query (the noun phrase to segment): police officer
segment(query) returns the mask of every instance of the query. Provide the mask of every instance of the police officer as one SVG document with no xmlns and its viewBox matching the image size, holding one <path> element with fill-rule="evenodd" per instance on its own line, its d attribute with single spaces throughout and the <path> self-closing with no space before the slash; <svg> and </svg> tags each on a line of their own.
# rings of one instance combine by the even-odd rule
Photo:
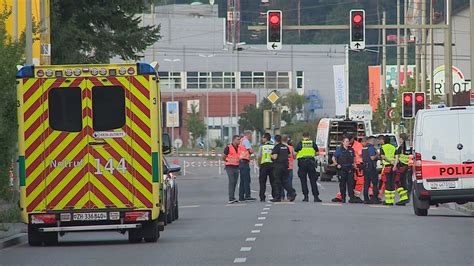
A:
<svg viewBox="0 0 474 266">
<path fill-rule="evenodd" d="M 311 187 L 314 198 L 314 202 L 321 202 L 317 185 L 317 180 L 318 176 L 316 170 L 316 162 L 315 157 L 318 151 L 318 147 L 314 141 L 310 140 L 310 134 L 307 132 L 303 132 L 303 140 L 296 145 L 295 150 L 296 154 L 297 152 L 298 168 L 298 175 L 300 179 L 303 193 L 304 197 L 303 201 L 308 203 L 308 192 L 307 178 L 309 177 Z"/>
<path fill-rule="evenodd" d="M 393 205 L 395 200 L 395 177 L 394 166 L 396 165 L 395 156 L 396 147 L 390 143 L 390 138 L 387 134 L 381 139 L 381 144 L 380 155 L 382 159 L 383 166 L 382 173 L 382 180 L 385 180 L 385 192 L 384 190 L 385 198 L 384 205 Z"/>
<path fill-rule="evenodd" d="M 339 179 L 339 183 L 340 191 L 342 198 L 340 199 L 336 197 L 331 201 L 345 203 L 346 199 L 346 190 L 350 198 L 348 203 L 362 203 L 362 200 L 354 195 L 354 169 L 356 168 L 355 161 L 355 153 L 352 147 L 350 147 L 350 141 L 348 137 L 344 136 L 342 141 L 342 145 L 337 148 L 334 154 L 333 158 L 333 162 L 337 168 L 337 174 Z"/>
<path fill-rule="evenodd" d="M 296 193 L 288 181 L 288 163 L 289 151 L 288 146 L 282 143 L 282 137 L 276 134 L 275 139 L 276 144 L 272 151 L 271 157 L 273 161 L 273 173 L 275 181 L 274 180 L 273 188 L 275 191 L 275 197 L 270 201 L 275 202 L 280 202 L 283 192 L 280 186 L 282 186 L 289 194 L 288 198 L 290 201 L 294 201 L 296 197 Z"/>
<path fill-rule="evenodd" d="M 274 183 L 272 163 L 271 154 L 274 147 L 271 141 L 271 135 L 268 133 L 264 133 L 261 139 L 261 145 L 257 154 L 257 160 L 259 164 L 259 178 L 260 190 L 259 194 L 261 202 L 264 202 L 266 197 L 265 195 L 266 189 L 267 177 L 270 181 L 270 185 Z M 272 190 L 272 196 L 275 197 L 273 189 Z"/>
<path fill-rule="evenodd" d="M 408 172 L 409 156 L 411 152 L 407 147 L 408 134 L 402 132 L 400 135 L 401 144 L 395 152 L 395 165 L 393 169 L 399 177 L 399 182 L 398 186 L 397 191 L 399 195 L 399 200 L 395 205 L 401 206 L 405 206 L 409 201 L 408 192 L 407 188 L 408 188 L 407 180 L 408 178 Z"/>
<path fill-rule="evenodd" d="M 374 146 L 375 140 L 375 136 L 370 136 L 363 139 L 364 148 L 362 150 L 362 158 L 363 162 L 362 165 L 364 177 L 364 204 L 380 204 L 378 197 L 379 192 L 378 187 L 377 159 L 377 155 L 376 150 Z M 372 185 L 373 196 L 370 200 L 369 196 L 369 188 L 371 183 Z"/>
</svg>

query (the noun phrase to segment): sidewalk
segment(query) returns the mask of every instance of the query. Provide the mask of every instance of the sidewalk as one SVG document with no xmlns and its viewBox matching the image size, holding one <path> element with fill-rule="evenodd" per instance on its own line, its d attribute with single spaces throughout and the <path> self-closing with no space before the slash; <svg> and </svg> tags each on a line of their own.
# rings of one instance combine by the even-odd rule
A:
<svg viewBox="0 0 474 266">
<path fill-rule="evenodd" d="M 469 203 L 461 205 L 454 203 L 446 203 L 445 206 L 446 206 L 450 209 L 454 210 L 459 211 L 467 215 L 474 216 L 474 203 L 470 202 L 472 203 Z"/>
<path fill-rule="evenodd" d="M 27 241 L 27 227 L 24 223 L 12 222 L 12 218 L 7 218 L 4 215 L 2 219 L 4 222 L 0 221 L 0 249 L 6 248 L 23 242 Z M 3 201 L 0 204 L 0 211 L 3 215 L 8 212 L 12 206 L 11 204 Z M 15 220 L 18 218 L 13 218 Z"/>
</svg>

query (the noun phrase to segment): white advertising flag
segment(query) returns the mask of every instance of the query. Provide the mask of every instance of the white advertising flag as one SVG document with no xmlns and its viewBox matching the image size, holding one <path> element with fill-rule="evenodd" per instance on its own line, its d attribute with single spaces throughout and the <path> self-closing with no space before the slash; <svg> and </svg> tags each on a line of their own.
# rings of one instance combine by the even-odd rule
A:
<svg viewBox="0 0 474 266">
<path fill-rule="evenodd" d="M 345 67 L 344 65 L 334 65 L 333 68 L 334 74 L 335 96 L 335 112 L 336 116 L 345 116 L 346 114 L 346 108 L 348 104 L 346 100 Z"/>
</svg>

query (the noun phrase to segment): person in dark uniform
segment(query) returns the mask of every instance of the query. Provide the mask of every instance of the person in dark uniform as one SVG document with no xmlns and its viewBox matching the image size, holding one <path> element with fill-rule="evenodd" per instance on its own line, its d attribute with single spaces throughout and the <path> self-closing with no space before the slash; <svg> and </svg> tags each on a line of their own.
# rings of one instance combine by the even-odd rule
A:
<svg viewBox="0 0 474 266">
<path fill-rule="evenodd" d="M 399 177 L 398 187 L 396 190 L 399 194 L 399 200 L 395 205 L 401 206 L 405 206 L 409 202 L 408 191 L 408 182 L 407 182 L 409 178 L 408 173 L 409 156 L 411 153 L 411 151 L 407 145 L 408 136 L 405 132 L 400 134 L 401 145 L 396 149 L 395 154 L 395 165 L 393 169 Z"/>
<path fill-rule="evenodd" d="M 356 168 L 355 161 L 355 153 L 352 147 L 350 147 L 350 142 L 349 138 L 345 136 L 342 141 L 342 145 L 336 149 L 333 158 L 333 162 L 337 168 L 337 174 L 339 179 L 339 183 L 340 191 L 342 198 L 340 199 L 336 197 L 331 201 L 345 203 L 346 199 L 346 190 L 350 198 L 348 203 L 362 203 L 362 200 L 354 195 L 354 169 Z"/>
<path fill-rule="evenodd" d="M 274 146 L 271 157 L 273 161 L 273 169 L 274 183 L 275 197 L 270 201 L 275 202 L 281 202 L 282 192 L 281 185 L 290 194 L 287 198 L 291 201 L 294 201 L 296 197 L 296 192 L 289 183 L 288 180 L 289 150 L 288 146 L 282 143 L 282 138 L 280 135 L 276 135 L 275 138 L 276 145 Z"/>
<path fill-rule="evenodd" d="M 316 169 L 316 162 L 315 157 L 318 152 L 318 148 L 315 142 L 310 139 L 310 134 L 306 131 L 303 135 L 303 140 L 296 145 L 295 150 L 296 154 L 297 152 L 298 168 L 298 175 L 300 179 L 303 193 L 304 197 L 303 201 L 308 203 L 308 194 L 309 192 L 307 182 L 307 178 L 309 177 L 311 187 L 314 198 L 314 202 L 321 202 L 317 185 L 318 172 L 317 174 Z"/>
<path fill-rule="evenodd" d="M 378 186 L 377 159 L 377 153 L 374 145 L 376 138 L 373 136 L 363 138 L 364 149 L 363 147 L 362 152 L 362 159 L 363 161 L 362 165 L 364 177 L 364 204 L 380 204 L 378 197 L 379 193 Z M 369 189 L 371 183 L 372 187 L 373 194 L 372 198 L 369 198 Z"/>
</svg>

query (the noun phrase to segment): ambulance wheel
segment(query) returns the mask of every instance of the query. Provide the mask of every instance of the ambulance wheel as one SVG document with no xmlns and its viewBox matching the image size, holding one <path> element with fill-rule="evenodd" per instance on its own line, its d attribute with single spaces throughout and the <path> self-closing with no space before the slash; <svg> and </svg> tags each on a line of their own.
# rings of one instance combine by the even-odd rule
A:
<svg viewBox="0 0 474 266">
<path fill-rule="evenodd" d="M 158 238 L 159 240 L 160 235 L 158 227 L 158 222 L 159 221 L 155 220 L 145 224 L 144 223 L 143 232 L 145 242 L 157 242 Z"/>
<path fill-rule="evenodd" d="M 30 246 L 40 246 L 42 243 L 41 233 L 37 230 L 39 229 L 35 227 L 29 225 L 28 228 L 28 242 Z"/>
<path fill-rule="evenodd" d="M 132 229 L 128 230 L 128 238 L 130 243 L 137 243 L 141 242 L 142 238 L 141 229 Z"/>
<path fill-rule="evenodd" d="M 50 246 L 57 245 L 58 243 L 58 233 L 54 232 L 50 232 L 52 233 L 45 233 L 43 238 L 45 245 Z"/>
</svg>

